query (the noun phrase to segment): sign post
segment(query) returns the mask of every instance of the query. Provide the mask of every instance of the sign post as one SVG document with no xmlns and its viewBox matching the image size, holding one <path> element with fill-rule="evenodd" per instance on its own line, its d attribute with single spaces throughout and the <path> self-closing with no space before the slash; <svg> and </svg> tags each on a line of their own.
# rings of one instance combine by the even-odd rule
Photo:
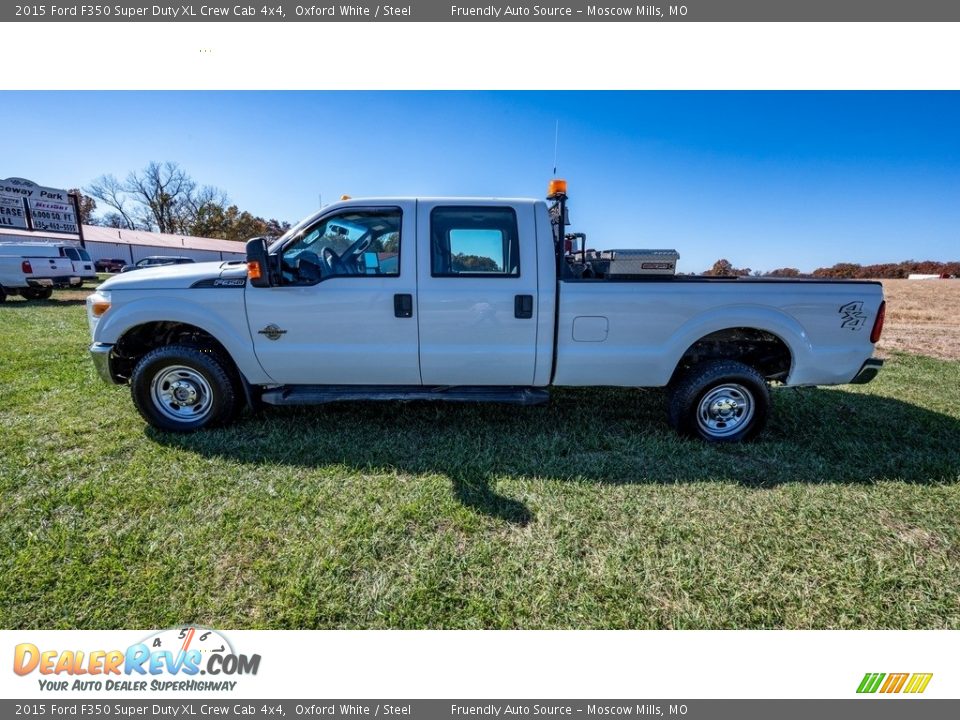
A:
<svg viewBox="0 0 960 720">
<path fill-rule="evenodd" d="M 72 203 L 76 220 L 77 233 L 81 247 L 85 248 L 85 240 L 83 234 L 83 229 L 82 218 L 80 208 L 80 202 L 79 193 L 69 193 L 69 197 L 72 201 Z"/>
</svg>

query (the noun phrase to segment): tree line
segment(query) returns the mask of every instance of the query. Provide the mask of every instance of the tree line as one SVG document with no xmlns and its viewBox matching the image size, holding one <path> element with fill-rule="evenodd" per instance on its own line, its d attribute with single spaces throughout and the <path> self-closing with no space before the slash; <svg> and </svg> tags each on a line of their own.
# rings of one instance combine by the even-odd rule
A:
<svg viewBox="0 0 960 720">
<path fill-rule="evenodd" d="M 756 271 L 749 268 L 738 268 L 726 259 L 720 259 L 714 263 L 712 267 L 701 274 L 708 276 L 802 277 L 849 279 L 899 279 L 906 278 L 911 274 L 933 274 L 960 277 L 960 261 L 945 262 L 908 260 L 895 263 L 886 263 L 863 265 L 852 263 L 838 263 L 830 267 L 817 268 L 811 273 L 804 273 L 794 267 L 785 267 L 767 271 Z"/>
<path fill-rule="evenodd" d="M 201 185 L 175 162 L 150 162 L 142 170 L 130 172 L 123 181 L 111 174 L 102 175 L 84 188 L 74 190 L 78 196 L 82 223 L 115 228 L 244 241 L 257 236 L 278 237 L 290 228 L 290 222 L 257 216 L 232 204 L 224 190 L 208 185 Z M 104 215 L 94 215 L 99 206 L 105 207 Z"/>
</svg>

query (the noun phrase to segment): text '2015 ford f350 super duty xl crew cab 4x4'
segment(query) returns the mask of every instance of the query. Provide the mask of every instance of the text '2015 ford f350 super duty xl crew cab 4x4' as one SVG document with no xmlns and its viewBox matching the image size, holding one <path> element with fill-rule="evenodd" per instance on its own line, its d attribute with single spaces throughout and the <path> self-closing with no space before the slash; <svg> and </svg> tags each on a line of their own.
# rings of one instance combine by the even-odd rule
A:
<svg viewBox="0 0 960 720">
<path fill-rule="evenodd" d="M 763 428 L 770 406 L 768 382 L 797 386 L 868 382 L 882 363 L 870 358 L 882 327 L 884 304 L 880 283 L 675 276 L 674 251 L 587 251 L 583 234 L 567 234 L 566 183 L 552 180 L 548 200 L 432 198 L 345 199 L 321 210 L 269 245 L 262 238 L 247 242 L 247 262 L 202 263 L 143 270 L 109 279 L 88 300 L 94 363 L 105 380 L 130 384 L 135 405 L 149 424 L 167 431 L 189 431 L 230 422 L 245 405 L 289 405 L 361 400 L 491 401 L 534 404 L 546 401 L 548 386 L 668 387 L 670 423 L 682 434 L 724 443 L 752 438 Z"/>
</svg>

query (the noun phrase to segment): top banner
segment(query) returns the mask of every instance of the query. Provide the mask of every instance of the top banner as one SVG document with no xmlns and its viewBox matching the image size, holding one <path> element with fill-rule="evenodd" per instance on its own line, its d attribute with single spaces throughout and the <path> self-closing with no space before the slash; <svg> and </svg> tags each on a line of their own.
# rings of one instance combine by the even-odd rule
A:
<svg viewBox="0 0 960 720">
<path fill-rule="evenodd" d="M 581 22 L 960 22 L 960 3 L 949 0 L 808 0 L 801 2 L 772 2 L 768 0 L 688 0 L 678 3 L 639 4 L 622 0 L 547 0 L 535 4 L 526 0 L 503 2 L 480 0 L 396 0 L 391 4 L 362 0 L 345 3 L 279 1 L 211 4 L 194 2 L 167 4 L 136 0 L 110 4 L 85 4 L 68 2 L 0 5 L 0 22 L 68 22 L 73 21 L 112 22 L 333 22 L 337 21 L 358 22 L 533 22 L 556 21 Z"/>
</svg>

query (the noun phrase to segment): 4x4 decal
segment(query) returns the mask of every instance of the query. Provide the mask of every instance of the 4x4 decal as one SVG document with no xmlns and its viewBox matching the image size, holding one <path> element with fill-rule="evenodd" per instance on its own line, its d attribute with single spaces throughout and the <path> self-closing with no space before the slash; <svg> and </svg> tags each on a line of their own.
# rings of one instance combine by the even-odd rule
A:
<svg viewBox="0 0 960 720">
<path fill-rule="evenodd" d="M 867 319 L 867 314 L 863 310 L 864 301 L 852 301 L 838 308 L 841 315 L 841 328 L 857 331 L 863 328 Z"/>
</svg>

